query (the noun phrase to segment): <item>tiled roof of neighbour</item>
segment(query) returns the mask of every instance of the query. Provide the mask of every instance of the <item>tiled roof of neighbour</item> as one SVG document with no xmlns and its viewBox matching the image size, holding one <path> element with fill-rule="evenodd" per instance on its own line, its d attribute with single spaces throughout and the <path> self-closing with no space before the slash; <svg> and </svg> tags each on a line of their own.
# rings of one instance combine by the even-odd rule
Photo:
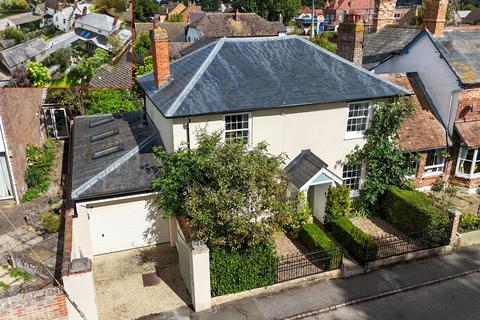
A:
<svg viewBox="0 0 480 320">
<path fill-rule="evenodd" d="M 302 15 L 303 14 L 311 14 L 312 12 L 312 8 L 308 6 L 303 6 L 298 10 L 298 14 Z M 324 14 L 323 13 L 323 10 L 318 8 L 315 9 L 315 14 L 320 15 Z"/>
<path fill-rule="evenodd" d="M 169 54 L 170 60 L 176 60 L 182 57 L 185 54 L 182 54 L 183 50 L 184 50 L 194 44 L 190 42 L 170 42 L 169 45 Z"/>
<path fill-rule="evenodd" d="M 203 38 L 191 43 L 190 44 L 190 45 L 181 50 L 180 53 L 183 57 L 184 56 L 197 50 L 217 40 L 213 38 Z"/>
<path fill-rule="evenodd" d="M 398 53 L 417 37 L 422 31 L 421 29 L 410 27 L 405 27 L 387 26 L 375 33 L 370 33 L 365 36 L 364 47 L 363 67 L 369 70 L 374 68 L 378 64 L 392 55 Z"/>
<path fill-rule="evenodd" d="M 275 108 L 280 107 L 382 98 L 411 93 L 407 90 L 385 80 L 325 50 L 301 37 L 292 36 L 276 37 L 263 38 L 222 38 L 172 63 L 170 68 L 172 80 L 158 89 L 154 82 L 152 72 L 141 77 L 137 80 L 148 96 L 162 113 L 167 117 L 179 117 L 183 116 Z M 329 79 L 319 83 L 317 79 Z"/>
<path fill-rule="evenodd" d="M 159 28 L 160 27 L 166 30 L 168 35 L 169 41 L 174 42 L 185 42 L 185 29 L 188 24 L 181 22 L 165 22 L 159 24 Z M 138 36 L 142 33 L 149 33 L 153 27 L 153 23 L 135 23 L 135 31 Z"/>
<path fill-rule="evenodd" d="M 412 151 L 420 151 L 439 148 L 447 146 L 446 139 L 446 133 L 440 122 L 433 112 L 434 108 L 432 103 L 424 88 L 422 83 L 417 73 L 408 73 L 406 74 L 381 74 L 380 76 L 393 82 L 414 92 L 412 97 L 415 108 L 414 113 L 404 121 L 398 133 L 400 147 L 405 150 Z"/>
<path fill-rule="evenodd" d="M 176 8 L 180 3 L 178 2 L 170 2 L 167 4 L 162 4 L 159 10 L 159 13 L 162 14 L 166 14 L 170 12 Z"/>
<path fill-rule="evenodd" d="M 109 32 L 113 30 L 114 24 L 113 26 L 114 18 L 108 15 L 93 12 L 91 13 L 90 13 L 80 17 L 76 22 L 77 23 L 86 25 Z M 120 23 L 120 20 L 119 22 L 116 23 Z"/>
<path fill-rule="evenodd" d="M 478 119 L 477 121 L 455 122 L 455 127 L 462 139 L 469 148 L 476 148 L 480 147 L 480 122 Z"/>
<path fill-rule="evenodd" d="M 194 27 L 201 33 L 203 37 L 209 38 L 232 37 L 248 37 L 269 36 L 273 36 L 278 34 L 272 23 L 254 13 L 207 13 L 201 18 L 189 24 L 189 27 Z M 236 15 L 238 19 L 234 19 Z"/>
<path fill-rule="evenodd" d="M 202 18 L 207 14 L 204 12 L 192 12 L 190 13 L 189 14 L 189 21 L 187 22 L 191 23 L 195 22 Z"/>
<path fill-rule="evenodd" d="M 480 23 L 480 8 L 475 8 L 470 11 L 470 12 L 463 20 L 464 23 L 475 24 L 476 24 Z"/>
<path fill-rule="evenodd" d="M 63 0 L 45 0 L 45 7 L 57 10 L 58 8 L 58 4 L 63 2 Z"/>
<path fill-rule="evenodd" d="M 74 122 L 72 142 L 72 171 L 71 176 L 72 186 L 71 195 L 74 200 L 91 198 L 116 194 L 124 194 L 150 190 L 152 180 L 159 167 L 152 150 L 153 147 L 163 145 L 158 133 L 154 126 L 145 125 L 143 112 L 106 115 L 75 117 Z M 119 151 L 95 158 L 94 153 L 120 145 Z M 97 138 L 104 134 L 104 138 L 92 142 L 92 136 Z M 92 127 L 96 122 L 97 126 Z"/>
<path fill-rule="evenodd" d="M 287 31 L 287 30 L 285 26 L 282 22 L 279 21 L 276 21 L 272 22 L 272 23 L 278 34 L 279 33 L 286 33 Z"/>
<path fill-rule="evenodd" d="M 38 15 L 34 15 L 33 12 L 28 12 L 20 14 L 9 16 L 8 19 L 16 25 L 20 25 L 33 22 L 38 21 L 43 19 L 43 17 Z"/>
<path fill-rule="evenodd" d="M 93 87 L 104 88 L 131 88 L 132 84 L 132 52 L 130 47 L 121 56 L 116 63 L 112 64 L 104 64 L 97 72 L 90 81 L 89 86 Z"/>
<path fill-rule="evenodd" d="M 452 30 L 444 30 L 444 37 L 432 37 L 443 56 L 452 68 L 459 79 L 465 84 L 480 83 L 480 29 L 456 29 Z"/>
<path fill-rule="evenodd" d="M 344 9 L 348 10 L 363 9 L 373 9 L 375 6 L 375 1 L 373 0 L 354 0 L 356 1 L 348 0 L 341 0 L 337 1 L 330 1 L 331 5 L 328 9 Z"/>
<path fill-rule="evenodd" d="M 301 188 L 323 168 L 327 167 L 326 163 L 309 150 L 302 150 L 302 152 L 286 166 L 284 170 L 288 178 L 289 182 L 293 183 L 297 188 Z"/>
<path fill-rule="evenodd" d="M 40 37 L 25 42 L 10 48 L 4 50 L 0 52 L 2 59 L 7 65 L 10 68 L 14 67 L 25 61 L 34 57 L 40 53 L 43 52 L 49 48 L 48 43 Z"/>
<path fill-rule="evenodd" d="M 193 4 L 188 6 L 182 13 L 183 17 L 183 21 L 184 23 L 188 23 L 190 18 L 190 14 L 193 13 L 203 13 L 200 6 L 197 6 L 194 2 Z"/>
</svg>

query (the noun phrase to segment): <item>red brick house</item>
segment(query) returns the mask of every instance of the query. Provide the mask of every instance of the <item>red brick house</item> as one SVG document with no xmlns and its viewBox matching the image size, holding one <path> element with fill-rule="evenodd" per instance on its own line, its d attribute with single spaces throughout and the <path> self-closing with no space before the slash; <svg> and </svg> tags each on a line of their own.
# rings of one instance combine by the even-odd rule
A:
<svg viewBox="0 0 480 320">
<path fill-rule="evenodd" d="M 43 89 L 27 88 L 29 89 L 11 88 L 0 88 L 0 201 L 5 200 L 5 201 L 12 200 L 18 202 L 27 188 L 25 181 L 25 173 L 27 165 L 26 160 L 26 144 L 32 144 L 41 145 L 46 138 L 44 127 L 41 121 L 41 116 L 42 112 L 41 107 Z"/>
<path fill-rule="evenodd" d="M 345 15 L 350 14 L 360 15 L 361 19 L 366 22 L 367 29 L 369 29 L 373 22 L 373 17 L 375 6 L 375 0 L 334 0 L 336 1 L 326 3 L 324 11 L 325 23 L 327 27 L 334 28 L 344 21 Z"/>
</svg>

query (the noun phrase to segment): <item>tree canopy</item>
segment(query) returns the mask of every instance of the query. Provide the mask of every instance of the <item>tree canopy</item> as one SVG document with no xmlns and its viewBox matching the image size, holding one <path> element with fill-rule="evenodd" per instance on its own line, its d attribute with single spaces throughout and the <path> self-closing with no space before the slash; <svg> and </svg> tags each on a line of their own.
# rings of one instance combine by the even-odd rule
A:
<svg viewBox="0 0 480 320">
<path fill-rule="evenodd" d="M 414 167 L 417 155 L 401 150 L 398 143 L 398 131 L 405 119 L 413 113 L 414 107 L 412 100 L 409 98 L 397 98 L 392 102 L 379 102 L 373 111 L 373 116 L 370 127 L 365 131 L 366 144 L 361 148 L 357 147 L 347 158 L 348 164 L 365 164 L 366 171 L 365 182 L 360 192 L 360 205 L 369 211 L 374 210 L 380 197 L 390 185 L 404 187 L 408 186 L 408 181 L 404 178 L 411 173 L 412 167 Z"/>
<path fill-rule="evenodd" d="M 160 6 L 158 2 L 154 0 L 134 0 L 134 21 L 139 22 L 148 22 L 152 21 L 153 18 L 156 13 L 158 13 Z"/>
<path fill-rule="evenodd" d="M 232 4 L 234 9 L 237 9 L 243 12 L 254 12 L 268 20 L 273 21 L 278 21 L 280 14 L 282 14 L 284 21 L 289 21 L 298 14 L 298 9 L 302 6 L 301 0 L 234 0 Z"/>
<path fill-rule="evenodd" d="M 273 232 L 282 226 L 291 216 L 295 206 L 287 198 L 287 180 L 282 169 L 284 157 L 267 154 L 267 146 L 263 143 L 251 148 L 242 143 L 222 143 L 221 132 L 208 134 L 203 130 L 197 133 L 198 147 L 191 150 L 185 145 L 173 154 L 160 148 L 155 149 L 156 155 L 162 166 L 153 183 L 153 189 L 159 193 L 155 203 L 164 210 L 164 216 L 187 215 L 195 237 L 204 240 L 210 247 L 224 247 L 239 249 L 260 243 L 271 236 Z"/>
<path fill-rule="evenodd" d="M 51 76 L 48 70 L 48 68 L 37 62 L 31 62 L 27 64 L 27 69 L 31 79 L 33 86 L 45 86 L 50 82 L 51 78 Z"/>
</svg>

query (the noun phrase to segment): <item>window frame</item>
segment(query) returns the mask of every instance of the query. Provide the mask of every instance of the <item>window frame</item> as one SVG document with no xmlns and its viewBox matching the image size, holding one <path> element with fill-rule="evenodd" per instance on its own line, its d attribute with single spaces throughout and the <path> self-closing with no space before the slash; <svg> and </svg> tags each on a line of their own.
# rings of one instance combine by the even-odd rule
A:
<svg viewBox="0 0 480 320">
<path fill-rule="evenodd" d="M 431 176 L 435 176 L 443 174 L 443 170 L 445 167 L 445 159 L 441 155 L 444 149 L 438 148 L 440 149 L 435 149 L 429 150 L 426 152 L 427 156 L 425 159 L 425 165 L 423 171 L 423 176 L 426 177 Z M 431 165 L 427 165 L 428 153 L 429 152 L 434 150 L 436 154 L 438 151 L 438 158 L 439 156 L 442 160 L 441 164 Z M 431 170 L 434 169 L 440 169 L 440 170 L 429 172 L 427 172 L 427 170 Z"/>
<path fill-rule="evenodd" d="M 239 113 L 235 113 L 225 114 L 223 116 L 223 141 L 227 143 L 226 134 L 227 132 L 240 131 L 239 129 L 231 130 L 227 130 L 226 127 L 226 117 L 231 116 L 247 115 L 248 117 L 247 124 L 248 122 L 248 127 L 247 132 L 248 130 L 248 137 L 246 145 L 251 147 L 252 143 L 252 113 L 250 112 L 243 112 Z M 244 130 L 245 129 L 241 130 L 244 131 Z"/>
<path fill-rule="evenodd" d="M 358 195 L 360 190 L 362 186 L 363 176 L 363 164 L 351 165 L 344 164 L 342 168 L 342 173 L 341 177 L 344 185 L 348 186 L 349 187 L 351 192 L 351 196 L 355 196 Z M 356 167 L 354 166 L 359 166 L 360 168 L 360 170 L 358 178 L 358 189 L 353 189 L 347 184 L 345 182 L 346 179 L 353 179 L 351 178 L 345 178 L 344 175 L 346 166 L 347 167 Z M 358 171 L 356 170 L 351 170 L 354 171 Z"/>
<path fill-rule="evenodd" d="M 371 119 L 371 115 L 373 106 L 373 104 L 371 100 L 361 100 L 363 101 L 359 101 L 349 102 L 347 105 L 347 115 L 345 125 L 345 140 L 357 139 L 361 139 L 365 137 L 365 132 L 369 127 Z M 368 103 L 368 110 L 366 126 L 365 130 L 359 131 L 348 131 L 348 122 L 350 119 L 357 118 L 364 118 L 362 117 L 353 117 L 351 118 L 349 117 L 350 107 L 351 106 L 355 104 L 365 104 Z"/>
<path fill-rule="evenodd" d="M 465 146 L 461 146 L 459 149 L 457 160 L 456 170 L 455 171 L 455 175 L 459 177 L 471 179 L 475 178 L 480 177 L 480 172 L 478 173 L 474 173 L 476 163 L 480 163 L 480 147 L 478 148 L 469 148 Z M 469 149 L 474 151 L 473 156 L 471 161 L 472 165 L 471 166 L 470 173 L 463 173 L 459 171 L 461 162 L 464 161 L 470 161 L 465 158 L 461 158 L 462 149 L 466 150 L 468 154 Z"/>
<path fill-rule="evenodd" d="M 15 180 L 13 174 L 11 161 L 9 152 L 8 145 L 3 125 L 2 119 L 0 116 L 0 142 L 2 145 L 2 149 L 0 152 L 0 154 L 4 156 L 6 162 L 7 174 L 9 178 L 10 185 L 12 189 L 12 195 L 10 196 L 4 197 L 0 197 L 0 201 L 7 200 L 14 200 L 18 203 L 20 202 L 19 201 L 15 183 Z"/>
</svg>

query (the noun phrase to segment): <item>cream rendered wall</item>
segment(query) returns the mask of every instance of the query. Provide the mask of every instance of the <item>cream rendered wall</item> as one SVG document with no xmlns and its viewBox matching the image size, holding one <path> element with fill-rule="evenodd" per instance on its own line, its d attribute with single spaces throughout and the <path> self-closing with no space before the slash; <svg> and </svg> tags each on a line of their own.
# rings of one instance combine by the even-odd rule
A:
<svg viewBox="0 0 480 320">
<path fill-rule="evenodd" d="M 72 246 L 71 259 L 78 259 L 82 257 L 87 257 L 93 260 L 93 250 L 91 240 L 90 226 L 89 221 L 87 203 L 85 202 L 76 203 L 76 216 L 73 217 L 72 222 Z"/>
<path fill-rule="evenodd" d="M 82 272 L 84 273 L 73 274 L 63 277 L 63 285 L 70 298 L 74 301 L 79 309 L 85 314 L 85 318 L 89 320 L 98 320 L 98 311 L 96 303 L 96 295 L 93 272 Z M 83 319 L 71 303 L 67 300 L 68 319 L 71 320 L 84 320 Z"/>
<path fill-rule="evenodd" d="M 146 103 L 146 111 L 149 118 L 152 121 L 159 131 L 166 150 L 169 152 L 173 152 L 174 148 L 173 140 L 173 136 L 172 119 L 166 119 L 162 114 L 155 106 L 147 96 L 145 97 Z"/>
<path fill-rule="evenodd" d="M 451 134 L 453 131 L 453 125 L 455 118 L 459 92 L 460 88 L 458 84 L 458 80 L 455 75 L 426 34 L 415 43 L 409 49 L 408 53 L 395 56 L 374 69 L 374 73 L 378 74 L 385 73 L 394 73 L 417 72 L 422 80 L 428 93 L 432 100 L 444 123 L 447 124 Z"/>
<path fill-rule="evenodd" d="M 253 145 L 266 141 L 269 145 L 269 152 L 276 154 L 284 153 L 288 156 L 287 163 L 292 160 L 304 149 L 309 149 L 328 164 L 329 169 L 341 177 L 343 165 L 341 162 L 345 160 L 346 155 L 354 149 L 356 145 L 363 146 L 365 139 L 345 139 L 346 126 L 348 113 L 348 103 L 336 103 L 334 104 L 279 108 L 252 112 L 252 127 L 251 132 Z M 223 130 L 223 115 L 192 116 L 190 126 L 191 146 L 195 148 L 195 133 L 198 129 L 205 128 L 210 132 L 217 130 Z M 178 118 L 173 120 L 174 149 L 178 149 L 181 143 L 186 141 L 186 131 L 183 125 L 188 122 L 188 118 Z"/>
</svg>

